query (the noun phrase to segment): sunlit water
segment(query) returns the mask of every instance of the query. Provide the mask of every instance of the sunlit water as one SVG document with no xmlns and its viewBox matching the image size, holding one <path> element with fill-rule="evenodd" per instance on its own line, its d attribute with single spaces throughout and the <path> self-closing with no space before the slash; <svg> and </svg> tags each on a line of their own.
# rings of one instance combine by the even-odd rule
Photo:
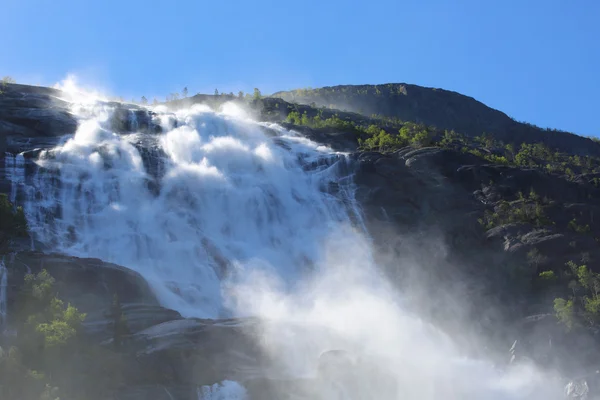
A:
<svg viewBox="0 0 600 400">
<path fill-rule="evenodd" d="M 155 122 L 163 127 L 163 134 L 116 134 L 108 128 L 112 109 L 105 104 L 88 102 L 73 107 L 82 120 L 76 134 L 64 137 L 59 146 L 40 152 L 35 173 L 25 178 L 22 156 L 7 157 L 7 169 L 13 180 L 13 200 L 19 192 L 34 237 L 51 248 L 71 255 L 99 258 L 135 269 L 151 284 L 162 304 L 189 316 L 214 318 L 231 315 L 256 315 L 274 322 L 265 329 L 262 347 L 274 357 L 273 376 L 315 378 L 317 357 L 325 350 L 343 348 L 355 354 L 367 355 L 384 375 L 365 369 L 365 363 L 356 364 L 352 390 L 313 382 L 319 398 L 378 399 L 551 399 L 560 393 L 556 384 L 530 365 L 502 373 L 486 362 L 461 358 L 450 339 L 404 310 L 398 297 L 378 273 L 371 256 L 371 247 L 353 194 L 352 165 L 347 157 L 275 125 L 260 124 L 247 118 L 242 110 L 231 104 L 216 112 L 201 105 L 174 113 L 157 107 Z M 244 398 L 244 391 L 234 382 L 199 389 L 198 398 Z"/>
</svg>

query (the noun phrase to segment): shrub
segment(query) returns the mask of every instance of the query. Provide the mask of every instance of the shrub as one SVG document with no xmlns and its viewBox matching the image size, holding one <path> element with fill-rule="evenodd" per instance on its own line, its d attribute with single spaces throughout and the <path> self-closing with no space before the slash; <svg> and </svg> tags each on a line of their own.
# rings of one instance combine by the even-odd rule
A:
<svg viewBox="0 0 600 400">
<path fill-rule="evenodd" d="M 542 280 L 551 281 L 555 281 L 557 278 L 555 273 L 553 272 L 555 271 L 544 271 L 540 273 L 539 276 Z"/>
<path fill-rule="evenodd" d="M 575 319 L 573 300 L 566 300 L 562 298 L 556 298 L 554 301 L 554 308 L 555 314 L 560 323 L 564 324 L 567 328 L 569 330 L 573 329 L 576 324 Z"/>
<path fill-rule="evenodd" d="M 26 218 L 22 207 L 15 207 L 8 199 L 7 195 L 3 193 L 0 193 L 0 231 L 4 231 L 7 235 L 11 236 L 22 237 L 27 236 L 28 231 Z"/>
<path fill-rule="evenodd" d="M 589 233 L 591 229 L 589 225 L 590 224 L 582 225 L 578 224 L 577 220 L 574 218 L 568 223 L 568 228 L 578 233 Z"/>
</svg>

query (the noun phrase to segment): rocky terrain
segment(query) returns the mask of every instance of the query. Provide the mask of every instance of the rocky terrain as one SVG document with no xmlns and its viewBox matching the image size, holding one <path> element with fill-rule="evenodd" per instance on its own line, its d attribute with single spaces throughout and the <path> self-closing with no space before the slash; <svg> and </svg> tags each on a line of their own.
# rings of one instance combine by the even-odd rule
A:
<svg viewBox="0 0 600 400">
<path fill-rule="evenodd" d="M 570 133 L 549 129 L 543 129 L 530 124 L 517 122 L 502 112 L 491 108 L 473 98 L 454 92 L 437 88 L 429 88 L 403 83 L 391 83 L 379 85 L 344 85 L 311 89 L 301 89 L 289 91 L 276 92 L 272 96 L 289 102 L 337 109 L 369 116 L 374 114 L 434 126 L 443 129 L 454 130 L 470 136 L 476 136 L 486 132 L 505 142 L 530 143 L 544 142 L 550 147 L 574 154 L 600 156 L 600 147 L 589 139 Z"/>
<path fill-rule="evenodd" d="M 335 116 L 360 127 L 376 125 L 388 133 L 398 128 L 395 122 L 370 116 L 380 114 L 458 131 L 472 137 L 487 131 L 503 142 L 542 142 L 550 148 L 574 156 L 599 156 L 600 146 L 592 140 L 561 132 L 547 132 L 515 122 L 503 114 L 459 94 L 407 85 L 387 85 L 378 98 L 390 98 L 385 90 L 396 91 L 391 102 L 371 101 L 370 87 L 356 87 L 367 91 L 358 104 L 353 96 L 346 103 L 336 94 L 344 88 L 298 94 L 284 92 L 248 103 L 258 118 L 296 129 L 313 140 L 352 153 L 358 200 L 362 207 L 369 232 L 373 235 L 379 263 L 396 286 L 405 292 L 417 309 L 457 338 L 467 352 L 479 353 L 487 347 L 488 356 L 508 362 L 510 346 L 518 340 L 517 354 L 561 371 L 565 377 L 578 377 L 595 370 L 600 349 L 596 335 L 599 313 L 586 305 L 597 298 L 597 290 L 585 283 L 595 279 L 600 252 L 598 245 L 600 190 L 597 184 L 600 172 L 565 174 L 515 164 L 499 164 L 455 146 L 404 146 L 393 150 L 365 149 L 359 139 L 370 137 L 367 131 L 297 124 L 287 118 L 293 112 L 327 120 Z M 20 298 L 25 275 L 47 270 L 55 280 L 53 291 L 63 300 L 87 315 L 82 325 L 83 345 L 91 352 L 64 359 L 65 365 L 76 366 L 83 377 L 72 391 L 90 399 L 111 398 L 122 400 L 198 398 L 197 387 L 234 379 L 244 384 L 252 398 L 278 398 L 293 391 L 297 382 L 267 379 L 262 368 L 270 359 L 255 345 L 266 322 L 250 319 L 208 320 L 183 318 L 178 312 L 161 307 L 147 283 L 136 272 L 100 260 L 45 253 L 42 246 L 0 224 L 0 248 L 8 276 L 7 294 L 8 316 L 17 315 L 23 310 Z M 40 150 L 57 144 L 61 135 L 74 132 L 79 122 L 66 105 L 67 95 L 54 89 L 7 84 L 0 95 L 0 192 L 11 194 L 11 163 L 17 162 L 14 155 L 21 153 L 27 169 Z M 114 132 L 160 132 L 161 127 L 153 122 L 151 112 L 139 106 L 109 103 L 117 109 L 111 121 Z M 17 341 L 10 319 L 5 322 L 2 349 Z M 205 96 L 169 106 L 198 102 L 220 102 L 232 99 Z M 85 384 L 85 374 L 107 375 L 98 386 Z M 561 314 L 556 298 L 573 299 L 575 305 Z M 587 282 L 568 263 L 587 266 Z M 331 104 L 354 112 L 319 108 Z M 53 382 L 61 387 L 61 377 L 58 373 Z M 101 358 L 92 352 L 108 349 Z"/>
</svg>

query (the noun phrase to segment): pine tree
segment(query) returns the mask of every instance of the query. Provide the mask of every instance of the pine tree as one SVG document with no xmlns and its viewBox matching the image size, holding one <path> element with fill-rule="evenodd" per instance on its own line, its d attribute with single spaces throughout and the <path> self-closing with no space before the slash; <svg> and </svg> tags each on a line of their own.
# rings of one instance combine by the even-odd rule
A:
<svg viewBox="0 0 600 400">
<path fill-rule="evenodd" d="M 144 96 L 142 96 L 141 99 L 141 104 L 143 105 L 147 105 L 148 103 L 148 101 L 146 97 Z"/>
<path fill-rule="evenodd" d="M 184 87 L 182 91 L 183 97 L 186 98 L 187 98 L 188 94 L 188 88 L 186 87 Z"/>
</svg>

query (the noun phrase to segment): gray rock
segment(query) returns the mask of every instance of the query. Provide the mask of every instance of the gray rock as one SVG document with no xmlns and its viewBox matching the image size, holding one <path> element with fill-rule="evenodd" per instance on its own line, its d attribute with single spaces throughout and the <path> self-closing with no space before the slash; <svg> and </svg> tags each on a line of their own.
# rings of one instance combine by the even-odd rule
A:
<svg viewBox="0 0 600 400">
<path fill-rule="evenodd" d="M 55 278 L 58 291 L 65 302 L 69 302 L 78 307 L 80 311 L 92 314 L 106 309 L 112 304 L 113 296 L 117 295 L 122 303 L 140 303 L 148 305 L 159 305 L 152 291 L 141 275 L 124 267 L 94 259 L 86 259 L 57 254 L 45 254 L 40 252 L 24 251 L 16 254 L 11 257 L 5 257 L 5 263 L 9 271 L 8 285 L 9 315 L 19 311 L 14 309 L 16 296 L 23 282 L 25 274 L 38 272 L 45 268 Z"/>
<path fill-rule="evenodd" d="M 180 319 L 166 322 L 153 326 L 132 335 L 128 343 L 129 350 L 135 352 L 139 360 L 146 365 L 152 365 L 156 373 L 173 376 L 176 381 L 188 385 L 199 385 L 210 384 L 227 379 L 241 381 L 265 375 L 262 368 L 268 360 L 258 344 L 260 328 L 258 321 L 253 319 L 202 320 L 198 319 Z"/>
<path fill-rule="evenodd" d="M 130 334 L 134 334 L 159 324 L 174 320 L 179 320 L 183 317 L 176 311 L 152 304 L 142 303 L 126 303 L 121 305 L 121 311 L 122 311 L 127 330 Z M 102 341 L 106 344 L 112 344 L 113 328 L 112 309 L 109 307 L 103 309 L 88 313 L 84 322 L 84 325 L 88 333 L 94 336 L 98 341 Z"/>
</svg>

